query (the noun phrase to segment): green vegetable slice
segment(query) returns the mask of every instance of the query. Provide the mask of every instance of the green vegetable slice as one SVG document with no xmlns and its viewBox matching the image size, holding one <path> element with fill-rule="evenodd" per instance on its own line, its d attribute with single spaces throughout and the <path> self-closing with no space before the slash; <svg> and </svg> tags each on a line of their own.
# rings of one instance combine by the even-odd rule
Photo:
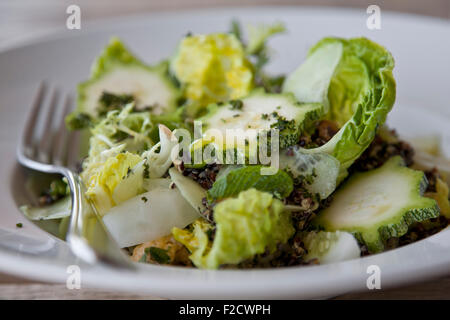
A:
<svg viewBox="0 0 450 320">
<path fill-rule="evenodd" d="M 318 194 L 321 199 L 327 198 L 336 189 L 336 182 L 339 172 L 340 165 L 339 161 L 332 156 L 326 153 L 311 153 L 309 150 L 301 148 L 297 146 L 294 146 L 282 152 L 280 156 L 280 168 L 289 172 L 297 183 L 302 183 L 307 190 L 312 194 Z"/>
<path fill-rule="evenodd" d="M 152 112 L 156 114 L 174 111 L 179 97 L 179 93 L 176 87 L 171 81 L 168 75 L 168 67 L 167 63 L 161 63 L 160 65 L 153 67 L 148 66 L 134 56 L 123 44 L 118 38 L 112 38 L 110 42 L 103 52 L 97 59 L 92 68 L 90 80 L 79 84 L 78 89 L 77 111 L 96 117 L 98 108 L 101 108 L 100 100 L 104 92 L 120 95 L 130 95 L 136 100 L 136 109 L 141 109 L 147 107 L 152 107 Z"/>
<path fill-rule="evenodd" d="M 384 241 L 392 237 L 399 237 L 405 234 L 408 230 L 409 225 L 439 216 L 439 210 L 435 200 L 422 196 L 428 182 L 423 172 L 410 169 L 404 166 L 402 158 L 397 156 L 392 158 L 381 167 L 371 171 L 353 174 L 349 179 L 335 194 L 330 206 L 322 211 L 312 223 L 323 228 L 327 231 L 334 231 L 341 230 L 353 233 L 361 242 L 365 244 L 372 253 L 384 251 Z"/>
<path fill-rule="evenodd" d="M 353 235 L 349 233 L 338 231 L 334 232 L 314 231 L 304 233 L 302 240 L 307 250 L 307 255 L 303 258 L 307 261 L 314 259 L 318 260 L 320 264 L 325 264 L 359 258 L 361 253 L 358 243 Z"/>
<path fill-rule="evenodd" d="M 206 115 L 197 120 L 203 123 L 205 135 L 208 136 L 208 130 L 213 129 L 218 130 L 225 138 L 227 130 L 241 130 L 242 134 L 236 133 L 236 136 L 249 136 L 248 140 L 251 139 L 250 131 L 254 130 L 263 131 L 268 131 L 273 128 L 279 130 L 280 142 L 280 149 L 295 144 L 298 140 L 300 134 L 307 125 L 321 116 L 322 112 L 322 104 L 302 104 L 298 103 L 292 94 L 272 94 L 266 93 L 262 90 L 254 90 L 250 95 L 240 100 L 233 101 L 223 104 L 215 104 L 208 106 L 208 111 Z"/>
</svg>

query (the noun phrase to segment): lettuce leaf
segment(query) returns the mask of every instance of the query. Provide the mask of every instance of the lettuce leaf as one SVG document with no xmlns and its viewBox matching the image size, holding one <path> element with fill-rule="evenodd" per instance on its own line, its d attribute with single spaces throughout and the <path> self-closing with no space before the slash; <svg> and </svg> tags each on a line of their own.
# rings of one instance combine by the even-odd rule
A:
<svg viewBox="0 0 450 320">
<path fill-rule="evenodd" d="M 377 128 L 383 124 L 395 101 L 396 87 L 392 72 L 394 65 L 394 61 L 390 53 L 383 47 L 365 38 L 357 38 L 348 40 L 337 38 L 326 38 L 318 42 L 310 51 L 307 60 L 295 71 L 289 76 L 284 84 L 283 91 L 292 92 L 302 102 L 318 102 L 324 105 L 323 111 L 326 118 L 333 120 L 342 126 L 339 132 L 326 144 L 313 150 L 317 152 L 328 152 L 341 162 L 340 182 L 347 174 L 347 170 L 369 145 L 375 136 Z"/>
<path fill-rule="evenodd" d="M 263 50 L 265 50 L 266 41 L 272 36 L 276 34 L 282 33 L 286 31 L 284 24 L 277 22 L 279 23 L 270 24 L 250 25 L 248 26 L 249 40 L 247 45 L 246 50 L 248 54 L 257 54 Z"/>
<path fill-rule="evenodd" d="M 181 84 L 185 95 L 189 102 L 196 104 L 201 108 L 211 103 L 241 98 L 249 93 L 253 84 L 253 75 L 251 63 L 248 60 L 241 42 L 233 34 L 219 33 L 204 35 L 192 35 L 184 38 L 180 43 L 176 53 L 171 63 L 171 70 Z"/>
<path fill-rule="evenodd" d="M 225 175 L 216 180 L 211 188 L 207 192 L 209 200 L 218 200 L 238 195 L 242 191 L 252 188 L 270 193 L 280 199 L 286 198 L 293 191 L 293 180 L 284 170 L 278 170 L 274 175 L 261 175 L 261 169 L 265 167 L 258 165 L 252 165 L 235 169 L 230 171 Z"/>
<path fill-rule="evenodd" d="M 242 29 L 240 24 L 237 20 L 233 20 L 230 29 L 230 33 L 240 40 L 245 49 L 247 55 L 253 66 L 253 70 L 255 87 L 263 87 L 267 93 L 280 93 L 282 84 L 284 80 L 284 75 L 280 75 L 276 76 L 267 74 L 264 70 L 264 66 L 268 63 L 271 57 L 272 50 L 267 44 L 268 40 L 273 36 L 285 32 L 286 29 L 283 23 L 278 22 L 271 24 L 266 24 L 248 25 L 246 29 L 248 36 L 248 44 L 244 39 Z"/>
<path fill-rule="evenodd" d="M 151 120 L 151 114 L 148 112 L 133 112 L 134 103 L 130 103 L 121 110 L 115 110 L 108 112 L 106 117 L 91 130 L 92 136 L 98 138 L 90 141 L 91 149 L 96 141 L 100 141 L 106 144 L 107 148 L 119 144 L 117 143 L 125 144 L 125 150 L 132 152 L 138 152 L 150 148 L 154 143 L 150 137 L 152 131 L 154 126 Z"/>
<path fill-rule="evenodd" d="M 113 157 L 108 158 L 105 163 L 98 167 L 94 174 L 90 177 L 88 181 L 84 181 L 87 186 L 86 196 L 94 203 L 100 215 L 104 215 L 110 208 L 144 191 L 143 184 L 143 167 L 144 159 L 135 154 L 127 152 L 120 153 Z M 116 188 L 127 192 L 115 193 Z M 124 183 L 127 187 L 121 187 Z"/>
<path fill-rule="evenodd" d="M 203 264 L 204 258 L 209 252 L 211 248 L 212 243 L 208 235 L 212 234 L 214 228 L 208 221 L 203 218 L 200 218 L 195 221 L 189 227 L 185 229 L 175 228 L 172 229 L 172 234 L 175 240 L 184 245 L 188 249 L 191 254 L 189 257 L 191 261 L 193 261 L 196 266 L 200 268 L 204 268 Z"/>
<path fill-rule="evenodd" d="M 109 158 L 117 156 L 119 153 L 124 152 L 125 144 L 120 144 L 111 146 L 101 139 L 101 137 L 93 136 L 90 140 L 90 145 L 89 154 L 87 158 L 82 162 L 83 170 L 80 175 L 82 179 L 86 184 L 90 180 L 92 176 L 96 174 L 101 169 L 103 165 L 107 160 Z"/>
<path fill-rule="evenodd" d="M 82 177 L 84 181 L 88 181 L 97 170 L 108 158 L 117 156 L 120 153 L 126 151 L 134 153 L 142 154 L 143 158 L 147 158 L 148 172 L 152 178 L 161 177 L 167 170 L 172 163 L 170 156 L 171 149 L 178 143 L 176 139 L 168 128 L 163 125 L 155 126 L 152 120 L 154 116 L 147 112 L 132 112 L 133 108 L 133 104 L 129 104 L 122 111 L 116 110 L 108 112 L 107 116 L 91 130 L 90 147 L 88 156 L 83 163 L 83 170 Z M 156 139 L 160 140 L 157 144 L 153 145 Z M 160 131 L 155 136 L 154 131 L 156 130 Z"/>
<path fill-rule="evenodd" d="M 284 206 L 281 201 L 273 198 L 271 194 L 252 189 L 240 193 L 238 197 L 224 200 L 215 206 L 214 217 L 216 224 L 216 231 L 213 243 L 209 240 L 208 232 L 212 228 L 205 222 L 195 222 L 192 231 L 173 228 L 172 233 L 175 239 L 185 245 L 192 254 L 190 258 L 198 268 L 215 269 L 222 265 L 231 264 L 237 264 L 256 255 L 266 251 L 273 252 L 279 243 L 285 243 L 294 233 L 290 213 L 284 210 Z"/>
<path fill-rule="evenodd" d="M 50 205 L 42 207 L 34 207 L 26 205 L 20 207 L 20 210 L 23 212 L 25 216 L 31 220 L 42 220 L 59 219 L 64 218 L 70 216 L 71 212 L 71 198 L 69 194 L 63 198 L 58 200 Z"/>
<path fill-rule="evenodd" d="M 93 135 L 90 140 L 91 146 L 89 156 L 83 164 L 82 179 L 88 187 L 87 194 L 95 204 L 101 215 L 105 214 L 109 209 L 143 192 L 145 188 L 145 181 L 149 178 L 161 178 L 172 164 L 171 154 L 178 141 L 171 131 L 163 125 L 159 125 L 161 140 L 149 150 L 143 152 L 141 156 L 131 152 L 138 152 L 151 144 L 147 134 L 152 126 L 148 121 L 150 116 L 144 112 L 129 114 L 129 105 L 123 111 L 110 111 L 105 119 L 92 130 Z M 121 144 L 115 143 L 124 133 L 127 137 L 120 140 Z"/>
</svg>

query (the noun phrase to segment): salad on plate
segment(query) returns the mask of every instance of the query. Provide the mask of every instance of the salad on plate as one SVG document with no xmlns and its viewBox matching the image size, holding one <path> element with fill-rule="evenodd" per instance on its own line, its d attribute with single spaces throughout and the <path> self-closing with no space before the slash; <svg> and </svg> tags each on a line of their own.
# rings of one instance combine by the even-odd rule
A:
<svg viewBox="0 0 450 320">
<path fill-rule="evenodd" d="M 378 253 L 420 240 L 447 227 L 450 217 L 449 189 L 446 178 L 448 161 L 442 154 L 437 137 L 425 137 L 407 143 L 384 123 L 395 102 L 396 84 L 393 75 L 394 59 L 386 48 L 366 38 L 345 39 L 332 37 L 324 38 L 310 48 L 306 59 L 288 75 L 270 75 L 264 70 L 272 52 L 267 43 L 270 38 L 285 31 L 283 24 L 249 26 L 245 34 L 236 21 L 229 32 L 205 34 L 188 34 L 181 39 L 174 53 L 161 63 L 150 65 L 140 59 L 118 38 L 112 38 L 93 65 L 90 78 L 78 85 L 77 108 L 65 118 L 69 130 L 80 130 L 88 150 L 80 165 L 80 175 L 87 189 L 86 196 L 119 246 L 136 262 L 210 269 L 279 267 L 331 263 Z M 64 238 L 69 223 L 71 200 L 65 180 L 56 178 L 40 196 L 41 206 L 22 206 L 22 211 L 31 220 L 56 222 L 58 236 Z"/>
</svg>

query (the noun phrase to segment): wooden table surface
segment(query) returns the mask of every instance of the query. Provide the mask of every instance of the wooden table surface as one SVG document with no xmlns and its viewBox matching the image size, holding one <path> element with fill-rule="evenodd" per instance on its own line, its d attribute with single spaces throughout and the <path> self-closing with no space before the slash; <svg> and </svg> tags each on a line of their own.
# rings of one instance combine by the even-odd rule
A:
<svg viewBox="0 0 450 320">
<path fill-rule="evenodd" d="M 430 1 L 416 0 L 392 0 L 388 1 L 366 0 L 266 0 L 257 1 L 249 0 L 171 0 L 158 1 L 130 0 L 125 1 L 117 0 L 100 0 L 96 1 L 86 0 L 73 1 L 69 0 L 25 0 L 21 1 L 11 0 L 1 0 L 0 5 L 0 44 L 13 38 L 41 30 L 49 30 L 65 22 L 65 9 L 69 4 L 76 3 L 82 8 L 82 17 L 89 20 L 111 16 L 147 11 L 168 10 L 180 10 L 186 8 L 197 8 L 207 6 L 222 6 L 226 5 L 245 6 L 259 4 L 270 5 L 326 5 L 365 8 L 371 4 L 378 4 L 382 10 L 392 10 L 433 16 L 450 19 L 450 0 L 434 0 Z M 117 293 L 91 289 L 69 290 L 64 285 L 32 282 L 27 280 L 0 273 L 0 299 L 159 299 L 153 296 Z M 450 277 L 395 289 L 370 291 L 339 296 L 335 299 L 450 299 Z"/>
<path fill-rule="evenodd" d="M 152 300 L 161 298 L 149 295 L 145 295 L 90 289 L 68 290 L 64 284 L 54 284 L 30 282 L 27 280 L 0 273 L 0 299 L 90 299 L 94 300 L 115 299 L 150 299 Z M 450 277 L 445 278 L 394 289 L 369 291 L 348 294 L 336 297 L 337 300 L 352 300 L 393 299 L 412 299 L 416 300 L 433 299 L 439 299 L 450 300 Z"/>
</svg>

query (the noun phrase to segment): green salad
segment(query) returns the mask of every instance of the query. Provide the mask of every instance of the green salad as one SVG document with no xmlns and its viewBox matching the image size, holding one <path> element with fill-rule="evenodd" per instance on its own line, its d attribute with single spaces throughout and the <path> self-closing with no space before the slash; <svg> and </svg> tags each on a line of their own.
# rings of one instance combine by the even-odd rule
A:
<svg viewBox="0 0 450 320">
<path fill-rule="evenodd" d="M 386 48 L 366 38 L 324 38 L 310 48 L 305 60 L 287 75 L 272 75 L 264 71 L 273 51 L 267 45 L 268 39 L 285 31 L 283 24 L 249 26 L 245 33 L 236 21 L 228 32 L 205 34 L 188 34 L 181 39 L 174 53 L 164 61 L 151 66 L 140 59 L 118 38 L 112 38 L 93 65 L 90 78 L 78 85 L 77 108 L 65 120 L 70 130 L 81 130 L 88 151 L 80 165 L 80 175 L 87 189 L 86 196 L 93 205 L 114 239 L 136 262 L 186 266 L 206 269 L 274 267 L 331 263 L 382 252 L 422 239 L 445 228 L 450 218 L 449 190 L 444 172 L 422 162 L 424 155 L 439 158 L 439 146 L 430 150 L 430 142 L 408 144 L 384 124 L 395 102 L 396 84 L 393 74 L 394 59 Z M 59 235 L 63 238 L 70 216 L 70 196 L 65 181 L 57 179 L 43 192 L 40 207 L 22 207 L 29 219 L 57 222 Z"/>
</svg>

